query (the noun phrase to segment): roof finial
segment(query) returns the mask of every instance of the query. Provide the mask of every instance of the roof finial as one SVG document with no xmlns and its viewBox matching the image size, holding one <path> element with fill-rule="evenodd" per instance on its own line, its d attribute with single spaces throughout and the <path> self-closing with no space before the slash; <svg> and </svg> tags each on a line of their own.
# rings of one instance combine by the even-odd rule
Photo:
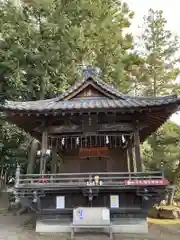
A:
<svg viewBox="0 0 180 240">
<path fill-rule="evenodd" d="M 83 68 L 83 78 L 86 79 L 90 78 L 91 77 L 95 77 L 99 75 L 101 71 L 98 67 L 93 67 L 89 65 L 85 65 Z"/>
</svg>

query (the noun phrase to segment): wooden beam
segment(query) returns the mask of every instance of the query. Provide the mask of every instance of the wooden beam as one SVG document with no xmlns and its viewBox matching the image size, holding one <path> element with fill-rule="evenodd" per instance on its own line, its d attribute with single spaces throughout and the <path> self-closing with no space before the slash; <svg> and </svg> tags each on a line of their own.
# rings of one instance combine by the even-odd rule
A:
<svg viewBox="0 0 180 240">
<path fill-rule="evenodd" d="M 132 123 L 132 117 L 134 117 L 134 115 L 130 114 L 125 115 L 121 114 L 119 115 L 107 113 L 103 112 L 105 113 L 100 113 L 98 116 L 96 113 L 84 114 L 80 113 L 73 116 L 70 114 L 63 117 L 63 116 L 50 117 L 46 118 L 47 124 L 46 122 L 46 127 L 60 126 L 64 125 L 68 123 L 80 126 L 82 123 L 82 117 L 85 116 L 89 116 L 89 115 L 93 117 L 96 116 L 99 123 L 100 124 L 104 124 L 104 122 L 112 125 L 113 123 L 116 124 L 127 122 Z M 39 127 L 41 127 L 41 123 L 44 121 L 42 116 L 40 119 L 40 124 L 38 125 L 36 125 L 36 129 L 34 130 L 38 131 Z"/>
<path fill-rule="evenodd" d="M 99 131 L 108 132 L 113 132 L 111 131 L 116 132 L 114 131 L 123 132 L 130 132 L 134 131 L 134 125 L 132 123 L 128 122 L 119 122 L 121 123 L 113 124 L 100 124 L 98 127 Z M 139 125 L 139 129 L 143 129 L 143 128 L 147 127 L 147 124 L 143 123 L 140 123 Z"/>
<path fill-rule="evenodd" d="M 90 127 L 91 132 L 104 132 L 108 134 L 110 132 L 130 132 L 134 131 L 134 127 L 132 123 L 125 122 L 127 123 L 122 122 L 115 124 L 98 124 L 96 125 L 93 120 L 92 122 L 93 125 L 91 129 Z M 81 125 L 77 125 L 71 124 L 73 125 L 50 125 L 46 130 L 48 133 L 53 134 L 58 134 L 68 133 L 66 134 L 77 133 L 88 132 L 89 128 L 84 126 L 84 129 L 82 129 Z M 44 126 L 43 125 L 39 126 L 41 127 L 35 128 L 35 131 L 39 132 L 43 131 Z M 143 129 L 143 128 L 147 127 L 147 124 L 143 123 L 139 124 L 139 129 Z"/>
<path fill-rule="evenodd" d="M 75 132 L 79 133 L 77 132 L 82 132 L 82 130 L 80 126 L 74 125 L 69 126 L 63 125 L 59 126 L 50 126 L 47 128 L 47 132 L 50 133 L 68 133 Z"/>
<path fill-rule="evenodd" d="M 54 135 L 48 134 L 48 137 L 53 139 L 62 139 L 64 136 L 64 138 L 68 137 L 72 138 L 70 137 L 74 138 L 81 137 L 79 138 L 91 136 L 98 137 L 103 136 L 101 137 L 105 136 L 114 137 L 119 137 L 121 134 L 118 132 L 114 133 L 108 132 L 110 133 L 106 132 L 100 133 L 92 132 L 88 132 L 90 133 L 79 133 L 81 134 L 74 133 L 64 134 L 60 134 Z M 122 135 L 126 136 L 130 136 L 133 134 L 130 132 L 128 133 L 122 133 Z"/>
</svg>

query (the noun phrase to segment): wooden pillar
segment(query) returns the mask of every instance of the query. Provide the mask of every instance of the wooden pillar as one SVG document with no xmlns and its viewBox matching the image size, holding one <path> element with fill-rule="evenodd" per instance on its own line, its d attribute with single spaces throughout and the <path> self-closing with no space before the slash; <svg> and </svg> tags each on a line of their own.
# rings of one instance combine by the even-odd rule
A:
<svg viewBox="0 0 180 240">
<path fill-rule="evenodd" d="M 52 153 L 51 157 L 52 155 L 52 159 L 51 162 L 52 160 L 51 167 L 51 173 L 56 173 L 57 171 L 57 151 L 56 147 L 53 146 L 52 149 Z"/>
<path fill-rule="evenodd" d="M 39 143 L 38 140 L 34 139 L 33 139 L 31 143 L 30 149 L 28 153 L 28 161 L 27 174 L 33 174 L 34 172 L 34 166 L 36 161 L 36 157 Z"/>
<path fill-rule="evenodd" d="M 133 151 L 132 139 L 130 139 L 127 150 L 128 152 L 129 170 L 130 172 L 134 172 L 135 169 L 134 168 Z"/>
<path fill-rule="evenodd" d="M 47 144 L 48 140 L 48 136 L 47 132 L 43 132 L 42 135 L 41 151 L 40 167 L 40 174 L 44 174 L 46 169 L 46 158 L 47 146 L 48 148 Z"/>
<path fill-rule="evenodd" d="M 141 172 L 142 170 L 142 162 L 140 150 L 140 141 L 138 128 L 137 128 L 134 133 L 134 142 L 135 154 L 136 162 L 137 172 Z"/>
</svg>

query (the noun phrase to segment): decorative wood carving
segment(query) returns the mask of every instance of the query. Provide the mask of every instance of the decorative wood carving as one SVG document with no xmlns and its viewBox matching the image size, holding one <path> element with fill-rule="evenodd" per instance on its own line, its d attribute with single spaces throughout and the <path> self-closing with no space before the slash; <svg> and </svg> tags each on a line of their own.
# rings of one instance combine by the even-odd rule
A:
<svg viewBox="0 0 180 240">
<path fill-rule="evenodd" d="M 103 95 L 101 92 L 89 85 L 89 86 L 84 89 L 78 94 L 73 98 L 83 98 L 98 97 L 104 97 L 104 93 Z"/>
<path fill-rule="evenodd" d="M 96 115 L 92 116 L 88 116 L 90 115 L 86 116 L 83 116 L 82 119 L 82 125 L 83 131 L 84 133 L 95 132 L 93 133 L 97 132 L 98 128 L 98 124 L 97 117 Z"/>
<path fill-rule="evenodd" d="M 51 125 L 46 128 L 43 126 L 34 128 L 37 133 L 43 132 L 44 129 L 47 131 L 50 137 L 54 137 L 53 136 L 58 138 L 63 137 L 71 137 L 71 135 L 75 135 L 80 137 L 97 136 L 104 136 L 108 135 L 117 136 L 117 137 L 121 135 L 121 134 L 126 135 L 132 135 L 135 130 L 135 126 L 131 123 L 127 122 L 123 122 L 115 124 L 98 124 L 98 116 L 94 115 L 85 115 L 87 116 L 82 116 L 81 121 L 82 122 L 78 125 L 70 122 L 66 124 L 58 125 Z M 146 125 L 142 123 L 140 124 L 139 125 L 139 129 L 143 129 Z"/>
<path fill-rule="evenodd" d="M 112 132 L 117 131 L 126 131 L 124 132 L 128 131 L 126 132 L 130 131 L 134 131 L 135 129 L 134 125 L 131 123 L 125 122 L 121 122 L 123 123 L 111 124 L 103 124 L 99 125 L 99 131 L 114 131 Z M 143 129 L 143 128 L 147 127 L 147 125 L 143 123 L 139 124 L 139 129 Z"/>
<path fill-rule="evenodd" d="M 49 126 L 47 129 L 48 132 L 51 133 L 67 133 L 76 132 L 80 132 L 83 130 L 79 127 L 81 126 L 75 125 L 63 125 L 59 126 Z"/>
<path fill-rule="evenodd" d="M 87 96 L 87 92 L 88 92 L 90 88 L 92 93 L 91 92 L 91 97 L 102 97 L 102 96 L 105 97 L 112 99 L 114 96 L 115 95 L 111 93 L 106 91 L 107 90 L 103 88 L 97 84 L 93 82 L 91 78 L 90 78 L 80 86 L 73 92 L 66 97 L 65 98 L 66 100 L 70 100 L 74 98 L 78 98 L 83 96 L 84 94 L 86 98 L 87 97 L 90 97 L 90 96 Z"/>
<path fill-rule="evenodd" d="M 133 124 L 129 123 L 121 123 L 117 124 L 112 124 L 114 125 L 110 124 L 103 124 L 99 126 L 99 131 L 133 131 L 134 129 L 134 128 Z"/>
</svg>

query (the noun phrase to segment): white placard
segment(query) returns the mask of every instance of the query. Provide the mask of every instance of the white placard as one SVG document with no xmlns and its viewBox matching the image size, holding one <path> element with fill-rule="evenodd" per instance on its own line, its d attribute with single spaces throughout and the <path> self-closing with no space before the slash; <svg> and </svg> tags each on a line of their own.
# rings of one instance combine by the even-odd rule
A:
<svg viewBox="0 0 180 240">
<path fill-rule="evenodd" d="M 110 214 L 109 209 L 103 209 L 102 214 L 102 219 L 105 220 L 105 221 L 110 219 Z"/>
<path fill-rule="evenodd" d="M 110 207 L 113 208 L 119 208 L 119 195 L 111 195 L 110 198 Z"/>
<path fill-rule="evenodd" d="M 64 209 L 65 207 L 65 197 L 63 196 L 57 196 L 56 199 L 56 209 Z"/>
</svg>

